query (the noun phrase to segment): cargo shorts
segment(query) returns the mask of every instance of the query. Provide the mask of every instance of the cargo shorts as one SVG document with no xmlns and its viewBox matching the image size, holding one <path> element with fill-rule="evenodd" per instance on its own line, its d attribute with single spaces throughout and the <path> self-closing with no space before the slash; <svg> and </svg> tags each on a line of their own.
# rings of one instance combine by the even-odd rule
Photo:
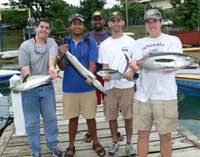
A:
<svg viewBox="0 0 200 157">
<path fill-rule="evenodd" d="M 107 96 L 104 97 L 104 113 L 106 117 L 107 120 L 115 120 L 119 117 L 118 116 L 119 111 L 121 111 L 124 119 L 131 119 L 133 114 L 132 113 L 132 107 L 134 94 L 134 90 L 133 88 L 129 88 L 123 89 L 114 88 L 107 91 Z"/>
<path fill-rule="evenodd" d="M 97 104 L 96 91 L 89 91 L 91 92 L 73 93 L 64 93 L 64 106 L 63 104 L 64 110 L 64 118 L 69 119 L 77 117 L 82 113 L 84 118 L 87 119 L 94 119 L 96 115 Z"/>
<path fill-rule="evenodd" d="M 178 123 L 178 107 L 177 100 L 150 100 L 147 102 L 145 102 L 145 103 L 135 99 L 133 103 L 133 129 L 135 129 L 139 131 L 151 130 L 153 123 L 155 124 L 157 131 L 161 134 L 165 134 L 170 133 L 176 130 Z"/>
</svg>

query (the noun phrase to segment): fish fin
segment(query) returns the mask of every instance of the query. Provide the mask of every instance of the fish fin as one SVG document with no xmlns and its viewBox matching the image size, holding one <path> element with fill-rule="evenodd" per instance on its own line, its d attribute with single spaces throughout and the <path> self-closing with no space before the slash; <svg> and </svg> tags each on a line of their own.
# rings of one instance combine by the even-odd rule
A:
<svg viewBox="0 0 200 157">
<path fill-rule="evenodd" d="M 25 81 L 26 83 L 29 76 L 29 74 L 27 74 L 23 79 L 22 83 L 23 82 L 24 83 Z"/>
</svg>

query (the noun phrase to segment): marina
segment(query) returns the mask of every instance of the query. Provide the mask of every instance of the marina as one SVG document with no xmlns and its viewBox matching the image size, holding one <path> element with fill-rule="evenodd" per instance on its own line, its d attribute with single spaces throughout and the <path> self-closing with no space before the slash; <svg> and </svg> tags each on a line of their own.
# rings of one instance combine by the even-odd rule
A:
<svg viewBox="0 0 200 157">
<path fill-rule="evenodd" d="M 198 137 L 191 132 L 179 126 L 176 132 L 172 132 L 172 137 L 173 157 L 199 157 L 200 151 L 200 137 Z M 26 157 L 30 156 L 28 146 L 27 136 L 16 136 L 13 125 L 7 127 L 0 139 L 0 157 Z M 59 146 L 63 152 L 65 151 L 69 141 L 68 130 L 68 120 L 63 119 L 63 95 L 61 89 L 61 79 L 55 79 L 54 84 L 56 93 L 57 107 L 57 115 L 59 131 Z M 80 117 L 79 122 L 79 126 L 78 131 L 75 142 L 76 150 L 75 157 L 79 157 L 82 156 L 87 157 L 98 157 L 92 149 L 92 143 L 86 143 L 82 140 L 87 130 L 86 120 Z M 97 111 L 96 117 L 97 125 L 97 131 L 100 143 L 103 145 L 106 150 L 108 150 L 108 148 L 111 143 L 111 137 L 108 124 L 105 119 L 103 111 L 103 105 L 99 105 Z M 160 157 L 160 151 L 159 153 L 160 147 L 159 138 L 154 126 L 151 132 L 150 138 L 150 142 L 149 157 Z M 49 157 L 50 153 L 47 147 L 46 147 L 43 128 L 43 124 L 42 121 L 40 125 L 41 129 L 41 136 L 42 156 Z M 126 156 L 125 147 L 126 140 L 119 143 L 120 147 L 116 155 L 117 156 L 124 157 Z M 124 124 L 121 114 L 119 117 L 119 131 L 125 136 Z M 137 133 L 133 131 L 133 142 L 136 149 L 137 137 Z"/>
<path fill-rule="evenodd" d="M 0 82 L 8 81 L 13 75 L 18 75 L 22 72 L 15 70 L 0 70 Z"/>
</svg>

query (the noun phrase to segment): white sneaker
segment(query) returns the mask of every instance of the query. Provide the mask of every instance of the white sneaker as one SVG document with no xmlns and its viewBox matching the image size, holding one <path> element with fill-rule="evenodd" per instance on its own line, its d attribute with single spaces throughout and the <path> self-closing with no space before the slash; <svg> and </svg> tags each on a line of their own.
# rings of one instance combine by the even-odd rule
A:
<svg viewBox="0 0 200 157">
<path fill-rule="evenodd" d="M 134 147 L 132 143 L 127 143 L 126 146 L 127 155 L 131 157 L 135 157 L 136 155 L 136 149 L 135 151 Z"/>
<path fill-rule="evenodd" d="M 112 142 L 112 144 L 109 148 L 108 152 L 110 155 L 114 155 L 117 150 L 118 150 L 119 144 L 116 142 Z"/>
</svg>

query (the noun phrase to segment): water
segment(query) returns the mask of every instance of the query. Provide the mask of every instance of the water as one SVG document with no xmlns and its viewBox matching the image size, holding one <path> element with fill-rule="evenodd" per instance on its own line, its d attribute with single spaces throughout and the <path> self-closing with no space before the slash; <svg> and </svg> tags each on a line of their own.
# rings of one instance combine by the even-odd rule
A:
<svg viewBox="0 0 200 157">
<path fill-rule="evenodd" d="M 0 97 L 0 129 L 1 129 L 0 132 L 0 137 L 2 132 L 4 130 L 2 129 L 5 125 L 6 126 L 8 118 L 10 115 L 9 110 L 11 103 L 10 104 L 10 99 L 9 95 L 10 93 L 10 89 L 8 88 L 9 86 L 9 82 L 3 82 L 5 83 L 0 83 L 0 92 L 3 96 L 4 97 Z"/>
<path fill-rule="evenodd" d="M 184 129 L 188 130 L 198 137 L 200 138 L 200 102 L 200 97 L 194 96 L 189 96 L 184 94 L 180 92 L 178 93 L 179 103 L 178 101 L 179 107 L 179 121 L 180 127 L 184 128 Z"/>
<path fill-rule="evenodd" d="M 10 81 L 3 81 L 5 82 L 0 82 L 0 93 L 4 96 L 6 97 L 0 98 L 0 129 L 5 126 L 7 119 L 8 118 L 10 114 L 9 112 L 10 98 L 8 96 L 10 95 L 9 82 Z M 5 60 L 4 62 L 4 60 L 0 60 L 0 69 L 15 70 L 19 69 L 18 68 L 18 64 L 16 60 L 17 59 L 13 60 L 12 61 L 12 62 Z M 1 118 L 2 116 L 3 118 L 3 119 Z M 1 135 L 1 131 L 0 133 Z"/>
</svg>

